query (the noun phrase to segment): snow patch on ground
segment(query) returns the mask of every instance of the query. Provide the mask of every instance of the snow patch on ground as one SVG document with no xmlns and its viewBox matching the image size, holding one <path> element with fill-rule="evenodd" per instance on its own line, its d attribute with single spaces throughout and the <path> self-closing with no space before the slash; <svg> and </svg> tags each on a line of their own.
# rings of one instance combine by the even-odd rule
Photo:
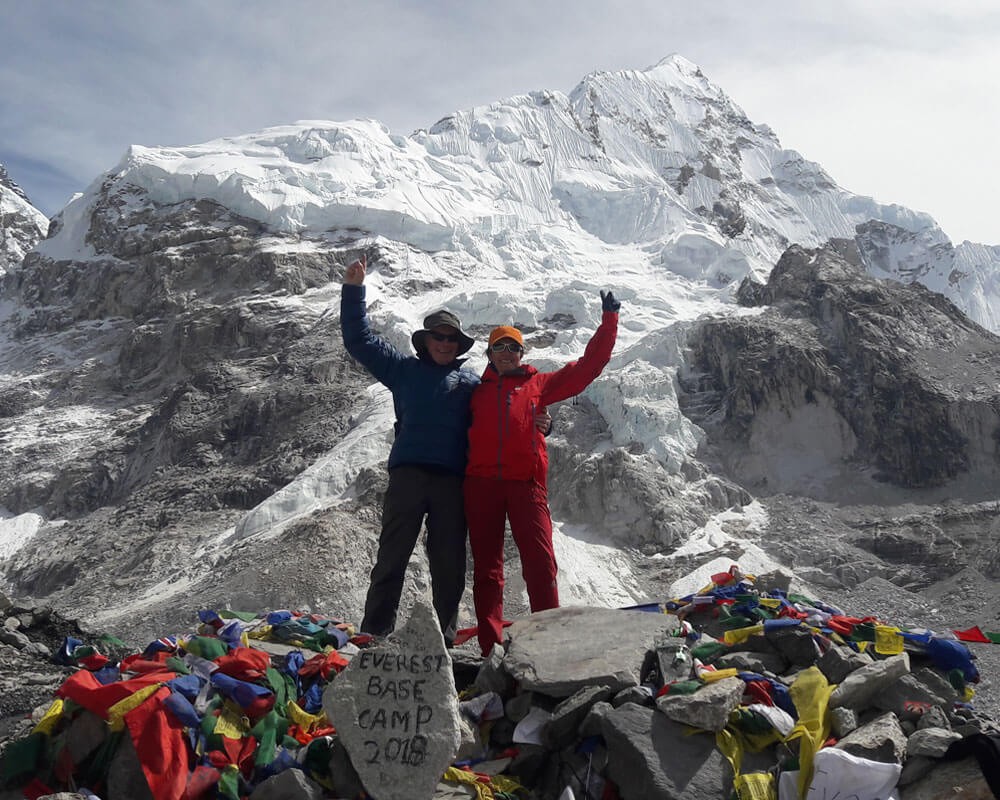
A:
<svg viewBox="0 0 1000 800">
<path fill-rule="evenodd" d="M 772 558 L 751 540 L 766 533 L 769 521 L 767 511 L 759 501 L 755 500 L 741 509 L 731 509 L 712 516 L 706 524 L 692 533 L 686 542 L 670 554 L 653 556 L 657 559 L 674 559 L 685 556 L 706 555 L 725 547 L 731 552 L 735 549 L 743 551 L 736 559 L 730 556 L 720 556 L 708 560 L 686 575 L 674 581 L 669 588 L 668 598 L 677 598 L 696 593 L 710 585 L 712 575 L 728 571 L 735 563 L 744 574 L 757 575 L 779 570 L 791 576 L 790 590 L 795 592 L 813 596 L 819 595 L 815 588 L 801 580 L 787 567 Z"/>
<path fill-rule="evenodd" d="M 631 560 L 626 552 L 617 547 L 592 541 L 593 532 L 583 526 L 553 522 L 553 542 L 557 558 L 560 601 L 562 605 L 579 605 L 617 607 L 632 605 L 645 599 L 633 571 Z"/>
<path fill-rule="evenodd" d="M 0 560 L 9 558 L 30 540 L 45 522 L 45 518 L 38 514 L 30 512 L 15 515 L 0 506 Z"/>
</svg>

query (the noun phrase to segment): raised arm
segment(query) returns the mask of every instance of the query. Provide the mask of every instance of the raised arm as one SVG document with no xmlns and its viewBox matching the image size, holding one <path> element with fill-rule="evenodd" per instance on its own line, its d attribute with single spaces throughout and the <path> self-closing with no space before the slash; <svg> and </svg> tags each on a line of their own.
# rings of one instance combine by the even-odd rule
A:
<svg viewBox="0 0 1000 800">
<path fill-rule="evenodd" d="M 364 281 L 367 269 L 366 259 L 363 254 L 360 259 L 349 265 L 345 272 L 341 301 L 341 328 L 344 344 L 349 354 L 357 360 L 379 381 L 392 390 L 400 366 L 407 358 L 390 344 L 373 333 L 369 326 L 366 310 Z"/>
<path fill-rule="evenodd" d="M 602 291 L 600 292 L 602 304 L 602 321 L 594 335 L 587 344 L 584 354 L 579 360 L 571 362 L 556 372 L 548 373 L 543 376 L 545 382 L 542 391 L 540 401 L 545 406 L 568 398 L 580 393 L 595 379 L 599 376 L 609 361 L 616 340 L 620 306 L 612 291 Z"/>
</svg>

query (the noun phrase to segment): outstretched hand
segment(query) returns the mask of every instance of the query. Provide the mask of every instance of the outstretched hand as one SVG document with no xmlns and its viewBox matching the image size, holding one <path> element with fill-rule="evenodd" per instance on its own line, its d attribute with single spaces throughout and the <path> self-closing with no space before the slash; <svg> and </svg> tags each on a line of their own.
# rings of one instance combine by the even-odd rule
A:
<svg viewBox="0 0 1000 800">
<path fill-rule="evenodd" d="M 367 263 L 365 255 L 361 255 L 360 258 L 348 266 L 345 272 L 344 283 L 350 285 L 363 285 L 366 274 Z"/>
<path fill-rule="evenodd" d="M 602 302 L 602 310 L 606 312 L 619 312 L 621 304 L 614 296 L 613 291 L 609 290 L 606 292 L 601 289 L 600 294 Z"/>
</svg>

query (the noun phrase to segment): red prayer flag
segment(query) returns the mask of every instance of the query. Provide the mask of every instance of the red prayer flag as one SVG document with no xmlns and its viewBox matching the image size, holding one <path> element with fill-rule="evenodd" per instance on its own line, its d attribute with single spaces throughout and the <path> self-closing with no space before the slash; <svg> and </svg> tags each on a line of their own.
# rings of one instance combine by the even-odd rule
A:
<svg viewBox="0 0 1000 800">
<path fill-rule="evenodd" d="M 36 800 L 41 797 L 48 795 L 54 794 L 54 790 L 49 787 L 37 778 L 34 778 L 32 781 L 21 789 L 23 796 L 29 800 Z"/>
<path fill-rule="evenodd" d="M 57 696 L 71 700 L 82 707 L 98 715 L 103 719 L 107 719 L 107 712 L 110 707 L 148 685 L 168 681 L 177 676 L 174 672 L 159 672 L 148 675 L 140 675 L 125 681 L 118 681 L 103 686 L 92 673 L 86 670 L 80 670 L 68 677 L 57 691 Z"/>
<path fill-rule="evenodd" d="M 188 778 L 188 782 L 183 800 L 208 800 L 215 797 L 214 788 L 218 783 L 221 776 L 218 770 L 206 765 L 198 765 Z"/>
<path fill-rule="evenodd" d="M 219 671 L 236 679 L 253 682 L 264 677 L 267 669 L 270 665 L 270 657 L 265 651 L 244 647 L 239 647 L 213 660 L 218 667 Z"/>
<path fill-rule="evenodd" d="M 183 725 L 173 714 L 167 714 L 162 702 L 170 693 L 170 689 L 164 685 L 138 706 L 123 716 L 152 795 L 157 800 L 182 800 L 186 792 L 189 770 L 188 742 Z"/>
<path fill-rule="evenodd" d="M 965 630 L 957 630 L 953 631 L 960 641 L 991 643 L 991 639 L 985 635 L 979 626 L 973 626 Z"/>
</svg>

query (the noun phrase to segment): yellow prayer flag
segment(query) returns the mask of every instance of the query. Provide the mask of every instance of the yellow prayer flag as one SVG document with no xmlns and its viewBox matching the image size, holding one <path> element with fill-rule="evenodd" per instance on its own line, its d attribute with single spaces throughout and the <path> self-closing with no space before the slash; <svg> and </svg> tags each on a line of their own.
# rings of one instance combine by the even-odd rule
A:
<svg viewBox="0 0 1000 800">
<path fill-rule="evenodd" d="M 112 731 L 117 732 L 125 729 L 124 717 L 128 712 L 136 708 L 158 690 L 162 684 L 152 684 L 144 687 L 113 705 L 108 710 L 108 722 Z"/>
<path fill-rule="evenodd" d="M 227 700 L 220 710 L 214 729 L 214 733 L 233 739 L 242 739 L 249 733 L 250 729 L 249 721 L 241 708 Z"/>
<path fill-rule="evenodd" d="M 50 705 L 43 716 L 33 728 L 32 733 L 41 733 L 47 735 L 51 735 L 62 715 L 64 707 L 64 701 L 60 698 L 56 698 Z"/>
<path fill-rule="evenodd" d="M 875 625 L 875 651 L 880 654 L 885 655 L 895 655 L 903 652 L 903 647 L 904 641 L 901 633 L 901 629 L 895 627 L 882 625 Z"/>
<path fill-rule="evenodd" d="M 730 645 L 744 642 L 752 635 L 763 634 L 764 628 L 763 622 L 749 627 L 734 629 L 725 631 L 724 636 L 725 643 Z"/>
</svg>

